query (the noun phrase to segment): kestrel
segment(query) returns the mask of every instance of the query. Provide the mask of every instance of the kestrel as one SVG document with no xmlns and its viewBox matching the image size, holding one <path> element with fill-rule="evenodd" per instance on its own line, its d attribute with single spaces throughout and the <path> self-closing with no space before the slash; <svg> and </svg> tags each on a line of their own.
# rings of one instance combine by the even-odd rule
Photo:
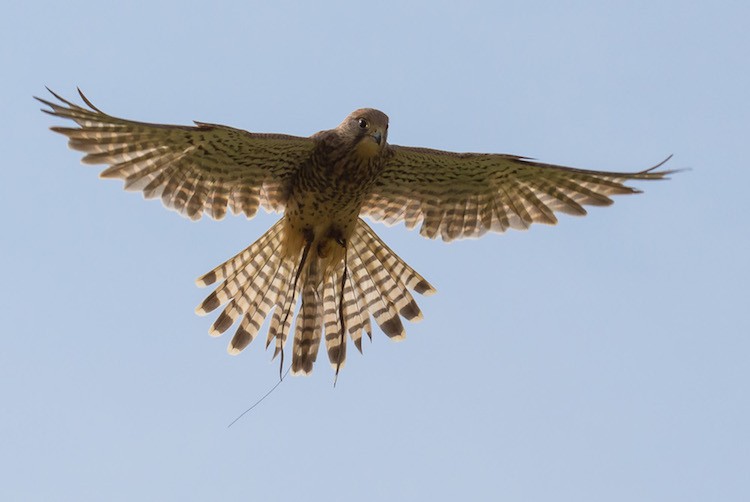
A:
<svg viewBox="0 0 750 502">
<path fill-rule="evenodd" d="M 330 362 L 338 375 L 345 362 L 347 333 L 361 353 L 362 333 L 372 336 L 370 315 L 387 336 L 397 341 L 406 337 L 401 318 L 416 322 L 423 316 L 409 290 L 428 296 L 436 290 L 396 254 L 376 234 L 361 217 L 392 224 L 403 221 L 409 230 L 419 225 L 421 235 L 446 241 L 509 229 L 527 229 L 533 222 L 556 224 L 555 212 L 585 215 L 584 205 L 604 206 L 612 203 L 610 196 L 639 192 L 625 184 L 626 180 L 660 180 L 673 171 L 652 168 L 632 173 L 592 171 L 539 163 L 520 156 L 501 154 L 459 153 L 387 144 L 388 116 L 370 107 L 353 111 L 338 127 L 305 137 L 251 132 L 220 125 L 197 122 L 192 126 L 149 124 L 109 116 L 97 108 L 78 90 L 88 109 L 66 100 L 51 91 L 59 103 L 36 98 L 50 108 L 42 111 L 75 122 L 78 127 L 51 127 L 69 138 L 69 147 L 84 152 L 83 163 L 108 165 L 99 176 L 124 180 L 125 189 L 142 191 L 146 199 L 160 197 L 164 205 L 197 221 L 204 213 L 219 221 L 229 211 L 252 218 L 261 205 L 266 211 L 283 212 L 282 218 L 250 246 L 196 280 L 199 287 L 220 283 L 195 310 L 200 316 L 224 307 L 209 330 L 216 337 L 238 324 L 227 351 L 237 355 L 258 335 L 259 329 L 273 310 L 265 347 L 272 343 L 283 367 L 284 348 L 300 294 L 302 302 L 296 314 L 291 366 L 293 374 L 310 374 L 323 334 Z"/>
</svg>

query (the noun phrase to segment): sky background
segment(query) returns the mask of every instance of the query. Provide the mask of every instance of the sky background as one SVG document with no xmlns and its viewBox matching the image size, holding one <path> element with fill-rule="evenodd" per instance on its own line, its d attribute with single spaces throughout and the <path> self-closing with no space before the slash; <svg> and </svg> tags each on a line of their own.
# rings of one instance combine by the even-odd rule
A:
<svg viewBox="0 0 750 502">
<path fill-rule="evenodd" d="M 0 189 L 3 278 L 0 300 L 3 346 L 0 355 L 0 500 L 303 500 L 750 501 L 750 228 L 747 217 L 750 62 L 750 5 L 746 2 L 592 2 L 214 2 L 10 2 L 4 4 L 0 22 L 2 111 Z M 585 219 L 561 215 L 560 224 L 448 244 L 426 240 L 400 226 L 374 228 L 391 247 L 438 288 L 438 295 L 418 299 L 425 316 L 398 345 L 379 332 L 350 358 L 334 389 L 332 369 L 324 363 L 308 378 L 289 378 L 261 405 L 228 430 L 226 425 L 278 381 L 278 366 L 257 342 L 237 357 L 226 355 L 227 336 L 215 340 L 206 335 L 212 320 L 192 313 L 208 291 L 195 288 L 193 280 L 255 240 L 277 219 L 277 214 L 193 223 L 98 176 L 47 127 L 63 123 L 38 111 L 45 84 L 70 99 L 79 85 L 96 105 L 111 114 L 146 121 L 186 124 L 194 119 L 252 130 L 306 135 L 333 127 L 357 106 L 377 107 L 391 116 L 390 143 L 450 150 L 511 153 L 586 169 L 641 170 L 675 154 L 667 167 L 692 169 L 665 182 L 637 184 L 645 194 L 618 198 L 610 208 L 593 208 Z"/>
</svg>

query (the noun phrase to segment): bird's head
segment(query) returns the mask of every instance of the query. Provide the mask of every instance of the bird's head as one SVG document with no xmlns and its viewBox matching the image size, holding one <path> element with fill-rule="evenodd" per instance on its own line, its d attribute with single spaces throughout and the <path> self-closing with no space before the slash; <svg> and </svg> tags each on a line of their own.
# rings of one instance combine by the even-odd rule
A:
<svg viewBox="0 0 750 502">
<path fill-rule="evenodd" d="M 353 111 L 339 126 L 339 130 L 350 139 L 353 141 L 358 154 L 364 157 L 371 157 L 380 154 L 384 149 L 387 141 L 388 123 L 388 116 L 379 110 L 368 108 L 364 108 Z"/>
</svg>

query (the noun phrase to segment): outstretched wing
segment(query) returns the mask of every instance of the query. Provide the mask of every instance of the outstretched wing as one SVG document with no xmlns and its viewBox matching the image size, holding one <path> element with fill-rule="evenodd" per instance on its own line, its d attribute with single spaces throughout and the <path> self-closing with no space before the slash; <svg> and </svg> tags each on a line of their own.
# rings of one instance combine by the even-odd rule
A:
<svg viewBox="0 0 750 502">
<path fill-rule="evenodd" d="M 197 126 L 182 126 L 142 123 L 109 116 L 98 109 L 78 90 L 88 109 L 70 102 L 50 91 L 61 103 L 35 98 L 51 108 L 46 113 L 74 121 L 79 127 L 52 127 L 53 131 L 66 135 L 72 148 L 86 153 L 82 161 L 87 164 L 105 164 L 110 166 L 101 173 L 102 178 L 118 178 L 125 181 L 125 190 L 142 190 L 146 198 L 161 197 L 164 205 L 195 220 L 205 213 L 216 219 L 224 218 L 228 208 L 234 213 L 243 213 L 249 218 L 254 216 L 260 205 L 270 211 L 282 210 L 285 203 L 285 185 L 290 176 L 311 153 L 315 143 L 311 139 L 286 135 L 253 133 L 225 126 L 195 122 Z"/>
<path fill-rule="evenodd" d="M 587 214 L 584 205 L 608 205 L 612 203 L 610 195 L 638 193 L 637 189 L 623 185 L 627 180 L 649 180 L 662 179 L 673 171 L 656 171 L 668 159 L 649 169 L 633 173 L 590 171 L 539 163 L 522 157 L 498 154 L 457 153 L 412 147 L 390 146 L 389 157 L 361 211 L 361 215 L 390 224 L 404 221 L 408 229 L 421 223 L 420 234 L 429 238 L 441 237 L 446 241 L 467 237 L 477 237 L 488 231 L 502 232 L 509 228 L 526 229 L 534 222 L 556 224 L 556 211 L 577 215 Z"/>
</svg>

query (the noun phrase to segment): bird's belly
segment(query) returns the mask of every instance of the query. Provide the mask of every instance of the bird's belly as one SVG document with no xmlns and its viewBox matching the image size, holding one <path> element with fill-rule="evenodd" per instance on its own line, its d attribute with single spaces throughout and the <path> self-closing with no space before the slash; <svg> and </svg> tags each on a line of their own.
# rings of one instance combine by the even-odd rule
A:
<svg viewBox="0 0 750 502">
<path fill-rule="evenodd" d="M 352 232 L 362 205 L 361 197 L 350 197 L 345 194 L 323 194 L 316 192 L 307 192 L 288 201 L 285 214 L 291 225 L 299 231 L 312 232 L 315 237 L 322 237 L 330 233 L 338 233 L 346 239 Z"/>
<path fill-rule="evenodd" d="M 355 228 L 362 203 L 361 197 L 352 197 L 345 194 L 329 194 L 317 192 L 306 192 L 290 198 L 287 204 L 284 217 L 285 221 L 284 252 L 290 256 L 298 256 L 307 244 L 310 243 L 310 253 L 316 255 L 326 263 L 321 263 L 323 271 L 335 266 L 344 259 L 346 246 Z"/>
</svg>

